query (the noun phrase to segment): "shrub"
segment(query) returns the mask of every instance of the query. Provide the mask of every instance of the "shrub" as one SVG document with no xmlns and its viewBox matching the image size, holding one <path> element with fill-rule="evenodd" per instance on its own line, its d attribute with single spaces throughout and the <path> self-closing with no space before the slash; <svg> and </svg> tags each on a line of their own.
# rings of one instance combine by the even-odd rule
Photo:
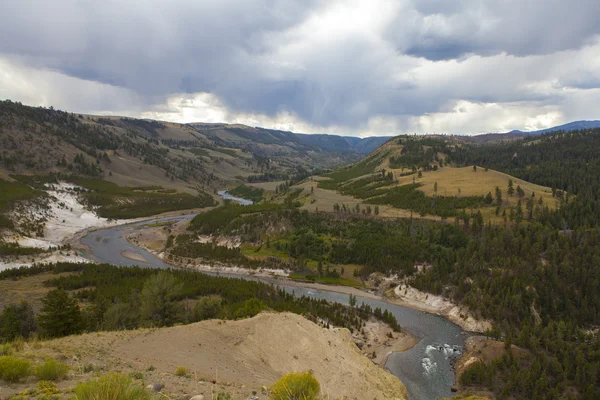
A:
<svg viewBox="0 0 600 400">
<path fill-rule="evenodd" d="M 290 373 L 285 375 L 272 385 L 270 399 L 275 400 L 312 400 L 316 399 L 320 391 L 320 383 L 314 378 L 310 372 L 305 372 L 303 373 Z"/>
<path fill-rule="evenodd" d="M 188 372 L 187 368 L 180 366 L 176 369 L 175 374 L 175 375 L 181 377 L 186 376 Z"/>
<path fill-rule="evenodd" d="M 29 361 L 10 356 L 2 356 L 0 359 L 0 379 L 10 382 L 18 382 L 19 380 L 28 376 L 31 374 L 32 368 L 31 364 Z"/>
<path fill-rule="evenodd" d="M 132 378 L 140 380 L 143 379 L 144 376 L 143 373 L 138 371 L 139 372 L 132 372 L 130 375 Z"/>
<path fill-rule="evenodd" d="M 37 366 L 35 374 L 39 379 L 46 381 L 53 381 L 62 380 L 67 374 L 69 370 L 69 366 L 62 362 L 48 358 L 41 364 Z"/>
<path fill-rule="evenodd" d="M 84 365 L 83 365 L 82 369 L 83 373 L 87 373 L 98 370 L 98 366 L 97 368 L 94 364 L 89 363 Z"/>
<path fill-rule="evenodd" d="M 36 383 L 36 392 L 35 390 L 36 395 L 41 396 L 40 399 L 55 398 L 50 396 L 55 395 L 60 393 L 55 383 L 50 381 L 43 380 Z"/>
<path fill-rule="evenodd" d="M 216 396 L 215 400 L 231 400 L 231 395 L 225 392 L 219 392 Z"/>
<path fill-rule="evenodd" d="M 132 383 L 131 379 L 123 375 L 116 373 L 112 373 L 97 379 L 81 383 L 76 386 L 74 390 L 76 400 L 151 400 L 151 395 L 140 386 Z"/>
</svg>

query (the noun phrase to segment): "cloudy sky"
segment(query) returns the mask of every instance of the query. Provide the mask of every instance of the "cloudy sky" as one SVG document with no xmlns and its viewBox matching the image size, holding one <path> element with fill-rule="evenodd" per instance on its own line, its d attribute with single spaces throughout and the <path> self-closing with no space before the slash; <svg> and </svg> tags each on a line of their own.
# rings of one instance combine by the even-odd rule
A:
<svg viewBox="0 0 600 400">
<path fill-rule="evenodd" d="M 311 133 L 334 133 L 363 136 L 409 133 L 464 133 L 500 132 L 516 129 L 539 129 L 579 119 L 600 119 L 600 0 L 344 0 L 300 0 L 296 1 L 250 0 L 2 0 L 0 7 L 0 98 L 84 113 L 125 115 L 181 122 L 231 122 Z"/>
</svg>

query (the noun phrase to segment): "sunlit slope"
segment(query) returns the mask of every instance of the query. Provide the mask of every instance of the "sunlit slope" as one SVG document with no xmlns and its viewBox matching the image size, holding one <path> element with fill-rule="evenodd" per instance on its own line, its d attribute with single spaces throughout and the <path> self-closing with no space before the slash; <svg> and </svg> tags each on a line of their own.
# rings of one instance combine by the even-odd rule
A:
<svg viewBox="0 0 600 400">
<path fill-rule="evenodd" d="M 357 202 L 383 207 L 381 214 L 385 216 L 401 216 L 389 212 L 388 205 L 396 209 L 411 211 L 422 216 L 449 218 L 475 215 L 480 211 L 485 221 L 497 222 L 527 219 L 547 208 L 552 209 L 557 207 L 558 203 L 550 188 L 534 184 L 497 171 L 475 166 L 458 167 L 448 162 L 448 155 L 463 145 L 459 137 L 416 137 L 404 136 L 390 140 L 361 161 L 334 171 L 323 176 L 318 184 L 318 189 L 337 192 L 337 196 L 324 196 L 321 192 L 314 195 L 316 203 L 320 198 L 328 197 L 345 201 L 338 196 L 346 196 L 346 201 L 354 206 Z"/>
</svg>

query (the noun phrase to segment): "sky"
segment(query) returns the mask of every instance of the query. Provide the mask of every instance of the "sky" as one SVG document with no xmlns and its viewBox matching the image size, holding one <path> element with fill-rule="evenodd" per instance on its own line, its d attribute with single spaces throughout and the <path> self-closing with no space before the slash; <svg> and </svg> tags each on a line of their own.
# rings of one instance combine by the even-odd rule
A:
<svg viewBox="0 0 600 400">
<path fill-rule="evenodd" d="M 596 0 L 322 0 L 275 1 L 271 0 L 103 0 L 2 0 L 0 7 L 0 98 L 37 106 L 49 106 L 78 113 L 119 115 L 183 122 L 228 122 L 308 133 L 329 133 L 359 136 L 438 133 L 469 134 L 541 129 L 580 119 L 600 119 L 600 1 Z"/>
</svg>

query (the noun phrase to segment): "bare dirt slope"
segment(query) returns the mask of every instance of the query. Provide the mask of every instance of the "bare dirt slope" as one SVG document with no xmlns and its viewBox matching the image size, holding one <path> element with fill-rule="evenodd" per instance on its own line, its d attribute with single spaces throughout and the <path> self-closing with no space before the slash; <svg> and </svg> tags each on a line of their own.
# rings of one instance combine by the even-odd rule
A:
<svg viewBox="0 0 600 400">
<path fill-rule="evenodd" d="M 143 372 L 145 383 L 160 381 L 166 385 L 165 391 L 174 396 L 204 394 L 208 399 L 212 390 L 231 392 L 232 399 L 246 399 L 255 391 L 261 394 L 261 387 L 270 385 L 286 373 L 294 371 L 311 371 L 321 384 L 322 394 L 331 399 L 407 399 L 407 393 L 403 384 L 395 377 L 377 366 L 360 352 L 345 329 L 324 329 L 298 315 L 289 313 L 262 313 L 254 318 L 236 321 L 211 320 L 184 326 L 121 332 L 95 333 L 65 338 L 43 343 L 41 348 L 34 351 L 38 356 L 45 351 L 54 356 L 58 353 L 71 357 L 76 356 L 78 364 L 92 363 L 110 370 L 120 370 L 124 372 Z M 189 369 L 189 377 L 177 377 L 173 374 L 179 365 Z M 154 367 L 154 371 L 147 371 L 150 366 Z"/>
</svg>

